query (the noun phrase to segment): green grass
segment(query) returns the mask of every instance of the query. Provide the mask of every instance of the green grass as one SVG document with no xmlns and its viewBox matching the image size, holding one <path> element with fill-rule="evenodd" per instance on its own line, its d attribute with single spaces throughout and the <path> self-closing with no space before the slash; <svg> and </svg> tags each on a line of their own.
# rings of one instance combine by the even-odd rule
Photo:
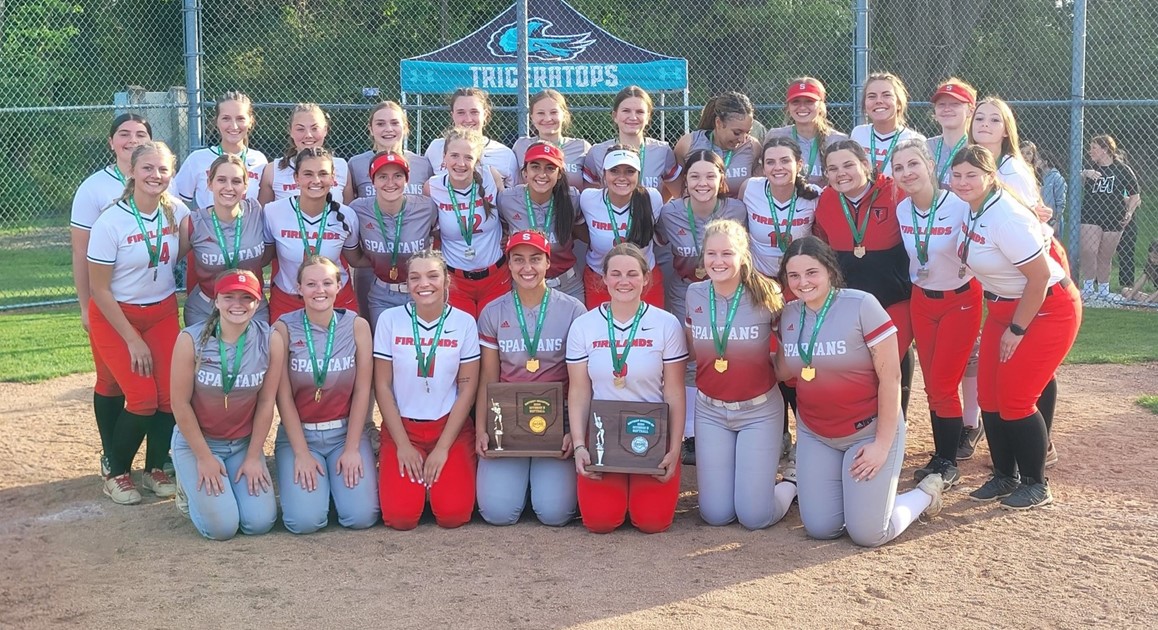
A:
<svg viewBox="0 0 1158 630">
<path fill-rule="evenodd" d="M 1131 311 L 1112 309 L 1085 309 L 1083 315 L 1083 322 L 1076 343 L 1067 357 L 1066 364 L 1128 364 L 1153 361 L 1158 361 L 1158 344 L 1154 340 L 1154 334 L 1158 327 L 1158 312 L 1148 311 Z"/>
<path fill-rule="evenodd" d="M 1148 410 L 1152 413 L 1158 415 L 1158 396 L 1152 395 L 1147 395 L 1139 398 L 1136 402 L 1138 405 Z"/>
<path fill-rule="evenodd" d="M 8 228 L 0 230 L 0 307 L 64 299 L 75 298 L 71 266 L 71 254 L 68 229 L 64 227 L 48 228 Z"/>
</svg>

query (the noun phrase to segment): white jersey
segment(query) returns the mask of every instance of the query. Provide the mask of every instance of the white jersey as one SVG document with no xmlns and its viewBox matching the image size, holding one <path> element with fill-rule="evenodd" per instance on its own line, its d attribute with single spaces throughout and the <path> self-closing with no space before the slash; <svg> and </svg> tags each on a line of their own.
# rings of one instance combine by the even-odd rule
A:
<svg viewBox="0 0 1158 630">
<path fill-rule="evenodd" d="M 777 235 L 789 235 L 789 241 L 810 236 L 820 190 L 812 186 L 818 197 L 810 200 L 797 197 L 790 225 L 788 218 L 792 206 L 791 199 L 783 203 L 771 198 L 777 214 L 774 220 L 773 216 L 767 177 L 755 177 L 748 180 L 743 200 L 747 213 L 747 226 L 750 238 L 750 245 L 756 270 L 768 277 L 777 277 L 784 253 L 780 246 Z"/>
<path fill-rule="evenodd" d="M 1017 267 L 1044 255 L 1050 271 L 1049 287 L 1065 278 L 1065 272 L 1048 252 L 1048 246 L 1041 238 L 1040 222 L 1032 212 L 1004 192 L 1000 192 L 990 200 L 975 221 L 970 213 L 964 216 L 959 248 L 963 248 L 965 239 L 970 238 L 966 264 L 980 282 L 984 290 L 1004 298 L 1020 298 L 1028 281 Z"/>
<path fill-rule="evenodd" d="M 929 211 L 935 211 L 932 228 L 928 228 L 929 213 L 916 212 L 915 223 L 912 199 L 907 197 L 898 204 L 896 214 L 900 227 L 901 237 L 910 261 L 909 268 L 910 281 L 921 288 L 939 291 L 952 291 L 969 282 L 973 275 L 967 269 L 964 277 L 959 276 L 961 264 L 958 248 L 962 223 L 970 210 L 968 204 L 949 191 L 939 191 Z M 917 255 L 916 235 L 928 244 L 926 264 L 922 266 Z M 923 267 L 926 274 L 920 273 Z"/>
<path fill-rule="evenodd" d="M 475 185 L 468 189 L 455 189 L 452 201 L 447 174 L 434 175 L 429 181 L 429 193 L 436 206 L 442 251 L 447 264 L 451 268 L 468 271 L 475 271 L 485 269 L 497 263 L 502 256 L 502 226 L 499 212 L 495 204 L 496 186 L 493 178 L 489 172 L 484 172 L 482 190 Z M 471 228 L 470 245 L 467 244 L 459 217 L 459 213 Z M 474 208 L 469 207 L 472 189 L 475 193 Z M 491 207 L 489 213 L 484 206 L 484 198 Z M 458 214 L 454 210 L 457 204 Z"/>
<path fill-rule="evenodd" d="M 219 146 L 195 150 L 185 159 L 173 180 L 173 188 L 178 196 L 197 208 L 208 208 L 214 204 L 213 195 L 208 189 L 208 171 L 211 165 L 223 153 Z M 260 177 L 268 161 L 264 153 L 248 147 L 242 154 L 247 168 L 247 185 L 246 198 L 257 199 L 260 186 Z"/>
<path fill-rule="evenodd" d="M 626 361 L 626 386 L 620 389 L 614 386 L 613 363 L 608 335 L 609 302 L 604 304 L 575 319 L 568 335 L 566 360 L 568 364 L 586 364 L 593 390 L 593 399 L 656 403 L 663 402 L 664 364 L 687 360 L 688 356 L 685 333 L 675 316 L 663 310 L 644 303 L 644 311 Z M 622 356 L 632 325 L 630 317 L 625 323 L 614 319 L 614 334 L 618 354 Z"/>
<path fill-rule="evenodd" d="M 182 202 L 175 200 L 174 221 L 171 225 L 162 210 L 156 209 L 151 213 L 142 213 L 139 225 L 128 202 L 120 202 L 99 216 L 92 226 L 86 259 L 92 263 L 112 266 L 111 292 L 118 302 L 129 304 L 150 304 L 162 301 L 172 295 L 176 289 L 173 267 L 176 263 L 180 246 L 179 226 L 188 219 L 190 212 Z M 156 244 L 159 230 L 161 235 L 158 263 L 156 267 L 151 266 L 149 247 Z M 142 235 L 141 224 L 148 235 Z"/>
<path fill-rule="evenodd" d="M 278 165 L 283 161 L 279 159 L 267 164 L 266 169 L 273 168 L 272 187 L 275 201 L 299 195 L 299 188 L 294 177 L 294 160 L 290 158 L 288 167 L 282 168 Z M 333 175 L 336 183 L 331 189 L 331 194 L 334 200 L 340 202 L 344 199 L 344 191 L 349 173 L 348 164 L 345 159 L 333 156 Z"/>
<path fill-rule="evenodd" d="M 297 288 L 297 273 L 307 253 L 298 220 L 297 196 L 274 201 L 265 206 L 263 215 L 265 226 L 265 242 L 275 244 L 278 269 L 272 280 L 273 285 L 290 295 L 299 295 Z M 343 250 L 358 248 L 360 235 L 357 215 L 353 209 L 333 201 L 328 211 L 313 217 L 300 213 L 306 231 L 305 239 L 312 250 L 316 245 L 322 217 L 326 218 L 321 245 L 315 253 L 328 258 L 338 264 L 340 271 L 340 285 L 344 287 L 349 281 L 348 271 L 339 261 Z"/>
<path fill-rule="evenodd" d="M 1025 161 L 1006 154 L 1000 160 L 998 171 L 998 179 L 1016 193 L 1017 197 L 1031 210 L 1041 204 L 1041 198 L 1035 175 Z"/>
<path fill-rule="evenodd" d="M 603 259 L 616 243 L 616 230 L 624 240 L 630 231 L 627 223 L 630 212 L 630 202 L 621 208 L 611 204 L 611 213 L 615 220 L 613 225 L 608 210 L 608 202 L 603 188 L 589 188 L 580 194 L 580 210 L 588 227 L 589 237 L 589 247 L 585 258 L 587 266 L 593 270 L 601 270 Z M 653 223 L 658 223 L 663 202 L 660 192 L 653 188 L 646 188 L 651 204 Z M 650 242 L 642 249 L 650 269 L 655 269 L 654 245 Z"/>
<path fill-rule="evenodd" d="M 460 364 L 479 361 L 481 355 L 477 326 L 474 319 L 462 310 L 449 306 L 434 357 L 430 364 L 430 374 L 425 377 L 420 373 L 415 345 L 412 315 L 414 304 L 386 309 L 379 318 L 374 336 L 374 358 L 392 362 L 392 389 L 402 419 L 436 420 L 448 414 L 458 396 L 457 375 Z M 438 324 L 438 319 L 428 322 L 418 317 L 418 328 L 424 356 L 429 356 Z"/>
<path fill-rule="evenodd" d="M 892 166 L 891 162 L 893 152 L 889 148 L 909 139 L 927 140 L 922 134 L 908 127 L 900 127 L 892 132 L 883 134 L 874 131 L 871 124 L 863 124 L 855 127 L 850 134 L 851 139 L 856 141 L 865 148 L 866 154 L 875 151 L 875 156 L 870 156 L 870 160 L 877 172 L 892 177 Z"/>
<path fill-rule="evenodd" d="M 70 226 L 87 231 L 91 229 L 96 220 L 104 210 L 117 201 L 124 194 L 125 184 L 115 165 L 110 165 L 97 171 L 84 180 L 75 193 L 71 211 Z"/>
<path fill-rule="evenodd" d="M 509 147 L 492 139 L 484 138 L 485 144 L 479 164 L 494 169 L 502 176 L 504 187 L 512 187 L 516 182 L 518 163 L 515 154 Z M 444 138 L 436 138 L 429 145 L 424 155 L 434 170 L 436 176 L 446 172 L 443 166 L 444 156 Z M 481 169 L 485 171 L 490 169 Z"/>
<path fill-rule="evenodd" d="M 850 136 L 838 131 L 831 130 L 825 135 L 823 144 L 812 139 L 806 139 L 796 134 L 794 137 L 795 127 L 794 123 L 785 126 L 769 130 L 765 135 L 765 139 L 772 137 L 784 137 L 793 138 L 800 148 L 805 167 L 802 169 L 808 182 L 815 185 L 823 186 L 826 180 L 822 155 L 827 147 L 837 142 L 845 140 Z"/>
</svg>

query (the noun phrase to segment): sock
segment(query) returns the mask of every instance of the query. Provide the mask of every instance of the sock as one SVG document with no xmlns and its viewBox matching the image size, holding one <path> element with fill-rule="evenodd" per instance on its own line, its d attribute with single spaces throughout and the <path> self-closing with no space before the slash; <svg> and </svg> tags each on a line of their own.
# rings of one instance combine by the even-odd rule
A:
<svg viewBox="0 0 1158 630">
<path fill-rule="evenodd" d="M 110 475 L 114 477 L 130 472 L 133 460 L 147 432 L 153 416 L 144 416 L 132 413 L 127 410 L 122 410 L 117 420 L 109 450 L 106 453 L 109 459 Z"/>
<path fill-rule="evenodd" d="M 999 474 L 1016 477 L 1016 458 L 1005 429 L 1006 422 L 1001 419 L 998 412 L 992 412 L 982 411 L 981 414 L 987 441 L 990 450 L 994 471 Z"/>
<path fill-rule="evenodd" d="M 1018 466 L 1022 475 L 1023 483 L 1036 483 L 1044 481 L 1044 462 L 1048 441 L 1045 424 L 1040 412 L 1036 412 L 1032 415 L 1021 419 L 1010 421 L 1002 421 L 1005 426 L 1005 430 L 1013 446 Z"/>
<path fill-rule="evenodd" d="M 175 421 L 172 413 L 158 411 L 151 417 L 147 431 L 148 438 L 146 447 L 145 470 L 162 469 L 165 463 L 170 462 L 169 453 Z"/>
<path fill-rule="evenodd" d="M 904 417 L 908 418 L 908 409 L 911 387 L 914 375 L 915 367 L 914 353 L 911 346 L 902 358 L 901 365 L 901 406 Z"/>
<path fill-rule="evenodd" d="M 956 457 L 957 449 L 960 443 L 964 423 L 960 417 L 946 418 L 934 416 L 933 427 L 934 442 L 937 456 L 949 460 L 956 466 Z"/>
<path fill-rule="evenodd" d="M 928 508 L 932 501 L 932 497 L 918 488 L 907 492 L 898 494 L 895 500 L 894 507 L 889 519 L 891 539 L 901 534 Z"/>
<path fill-rule="evenodd" d="M 1085 280 L 1083 283 L 1083 292 L 1092 293 L 1095 291 L 1095 280 Z"/>
<path fill-rule="evenodd" d="M 964 426 L 970 428 L 977 428 L 980 424 L 980 410 L 977 398 L 977 375 L 972 376 L 966 375 L 962 381 L 962 399 L 964 408 L 963 419 Z"/>
<path fill-rule="evenodd" d="M 780 514 L 786 513 L 789 509 L 793 500 L 797 495 L 797 485 L 791 482 L 783 481 L 774 486 L 774 500 L 776 507 L 776 512 Z"/>
<path fill-rule="evenodd" d="M 106 396 L 94 393 L 93 400 L 94 413 L 101 441 L 102 451 L 106 454 L 110 451 L 117 420 L 124 409 L 125 396 Z"/>
<path fill-rule="evenodd" d="M 1057 398 L 1058 390 L 1056 378 L 1051 379 L 1042 392 L 1037 403 L 1037 407 L 1045 423 L 1047 434 L 1051 434 Z"/>
<path fill-rule="evenodd" d="M 1110 282 L 1102 282 L 1098 284 L 1098 295 L 1110 295 Z"/>
</svg>

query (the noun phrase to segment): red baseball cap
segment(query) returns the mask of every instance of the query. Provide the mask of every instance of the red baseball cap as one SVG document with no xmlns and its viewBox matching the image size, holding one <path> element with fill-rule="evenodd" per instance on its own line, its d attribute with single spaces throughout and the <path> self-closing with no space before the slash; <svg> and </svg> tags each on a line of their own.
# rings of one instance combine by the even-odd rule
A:
<svg viewBox="0 0 1158 630">
<path fill-rule="evenodd" d="M 254 274 L 246 270 L 234 270 L 223 275 L 217 279 L 214 288 L 215 294 L 225 293 L 235 291 L 241 291 L 246 293 L 252 297 L 259 300 L 262 298 L 263 288 L 260 282 Z"/>
<path fill-rule="evenodd" d="M 507 243 L 505 250 L 508 255 L 515 247 L 526 245 L 534 248 L 550 257 L 550 245 L 545 234 L 536 230 L 523 230 L 525 231 L 516 232 L 511 235 Z"/>
<path fill-rule="evenodd" d="M 948 82 L 937 89 L 932 97 L 931 102 L 935 103 L 937 99 L 943 96 L 947 96 L 972 106 L 976 105 L 975 97 L 972 92 L 961 83 L 953 82 Z"/>
<path fill-rule="evenodd" d="M 376 173 L 384 167 L 390 165 L 394 165 L 400 167 L 409 178 L 410 172 L 410 168 L 407 160 L 404 155 L 392 151 L 376 154 L 371 163 L 369 171 L 372 180 Z"/>
<path fill-rule="evenodd" d="M 819 85 L 809 81 L 793 82 L 788 88 L 787 92 L 786 101 L 791 101 L 798 98 L 804 98 L 816 101 L 825 101 L 825 90 Z"/>
<path fill-rule="evenodd" d="M 526 150 L 524 158 L 524 164 L 537 160 L 543 160 L 554 165 L 560 169 L 564 169 L 564 159 L 562 151 L 557 146 L 542 142 L 538 142 L 533 144 Z"/>
</svg>

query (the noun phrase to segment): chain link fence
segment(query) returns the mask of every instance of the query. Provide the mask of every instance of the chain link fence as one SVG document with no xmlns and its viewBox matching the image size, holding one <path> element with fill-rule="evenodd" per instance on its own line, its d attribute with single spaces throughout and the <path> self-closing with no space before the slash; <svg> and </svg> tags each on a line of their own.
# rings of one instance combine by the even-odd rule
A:
<svg viewBox="0 0 1158 630">
<path fill-rule="evenodd" d="M 226 2 L 206 0 L 0 0 L 0 147 L 13 166 L 0 172 L 0 310 L 73 299 L 67 218 L 76 186 L 90 173 L 110 162 L 107 125 L 118 112 L 137 111 L 150 119 L 156 134 L 183 155 L 200 144 L 217 143 L 212 99 L 228 90 L 241 90 L 253 98 L 257 117 L 250 144 L 273 157 L 286 147 L 289 109 L 298 101 L 318 101 L 332 118 L 327 146 L 346 158 L 368 149 L 367 114 L 373 103 L 401 99 L 400 61 L 436 51 L 474 33 L 511 6 L 507 0 L 277 0 Z M 1072 185 L 1071 155 L 1100 133 L 1116 137 L 1141 181 L 1143 204 L 1135 216 L 1136 246 L 1131 267 L 1141 269 L 1149 242 L 1158 237 L 1158 215 L 1147 200 L 1158 180 L 1154 165 L 1158 156 L 1158 16 L 1149 0 L 871 0 L 687 2 L 683 0 L 572 0 L 571 5 L 595 25 L 639 48 L 620 63 L 644 60 L 648 51 L 688 60 L 688 107 L 679 91 L 654 96 L 663 103 L 648 134 L 674 142 L 685 130 L 685 112 L 694 128 L 702 104 L 713 95 L 730 89 L 748 94 L 757 108 L 757 120 L 769 129 L 784 124 L 783 93 L 789 78 L 812 75 L 826 82 L 831 121 L 844 132 L 854 126 L 856 79 L 864 69 L 893 71 L 904 79 L 913 98 L 909 122 L 928 136 L 939 134 L 927 101 L 939 81 L 953 74 L 1013 104 L 1022 139 L 1036 143 Z M 598 142 L 613 137 L 609 94 L 573 94 L 564 88 L 574 115 L 570 135 Z M 450 121 L 445 95 L 406 95 L 412 130 L 410 149 L 420 152 Z M 1075 8 L 1087 12 L 1083 145 L 1071 148 Z M 518 136 L 516 97 L 498 94 L 488 135 L 509 144 Z M 859 68 L 857 20 L 867 10 L 867 68 Z M 1061 229 L 1067 243 L 1078 208 L 1072 186 Z M 539 45 L 569 32 L 538 24 Z M 187 79 L 187 61 L 200 63 L 200 84 Z M 202 103 L 194 117 L 186 103 Z"/>
</svg>

